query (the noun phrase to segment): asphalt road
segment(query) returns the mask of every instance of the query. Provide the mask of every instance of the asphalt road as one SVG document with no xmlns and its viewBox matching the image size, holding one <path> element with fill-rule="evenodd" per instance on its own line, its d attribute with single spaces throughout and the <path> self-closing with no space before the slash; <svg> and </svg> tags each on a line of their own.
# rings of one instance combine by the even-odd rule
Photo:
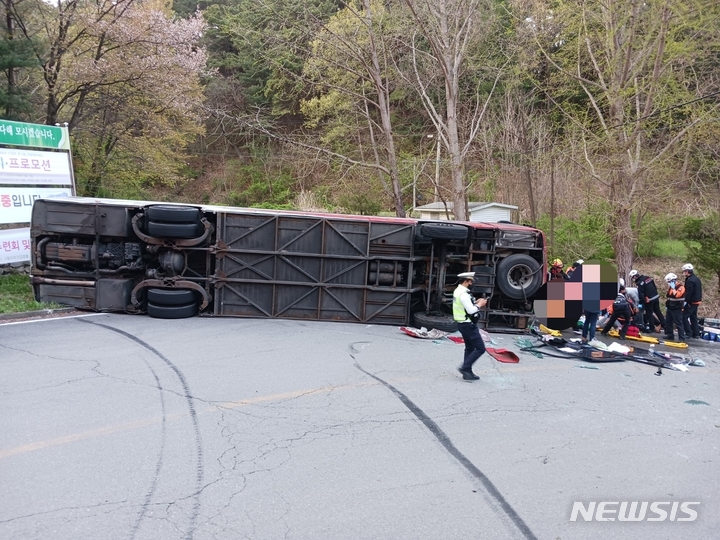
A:
<svg viewBox="0 0 720 540">
<path fill-rule="evenodd" d="M 716 538 L 720 527 L 720 345 L 692 346 L 690 355 L 704 359 L 707 366 L 655 376 L 653 368 L 633 362 L 598 364 L 519 353 L 520 364 L 501 364 L 486 355 L 475 365 L 481 381 L 464 383 L 457 372 L 463 347 L 445 339 L 436 341 L 410 338 L 394 327 L 297 321 L 199 318 L 169 321 L 133 316 L 98 314 L 0 325 L 0 538 L 5 540 L 224 539 L 607 539 Z M 620 502 L 668 503 L 639 522 L 570 520 L 574 503 L 608 503 L 600 517 L 617 516 Z M 498 346 L 518 351 L 514 336 L 493 334 Z M 698 517 L 693 521 L 677 521 L 692 516 L 679 505 L 688 501 Z"/>
</svg>

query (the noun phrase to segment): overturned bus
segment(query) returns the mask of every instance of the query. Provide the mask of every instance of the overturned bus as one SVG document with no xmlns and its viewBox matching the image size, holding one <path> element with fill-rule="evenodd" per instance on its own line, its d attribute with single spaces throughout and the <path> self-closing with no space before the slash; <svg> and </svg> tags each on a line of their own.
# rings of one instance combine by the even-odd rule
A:
<svg viewBox="0 0 720 540">
<path fill-rule="evenodd" d="M 228 207 L 69 197 L 36 200 L 32 214 L 32 282 L 36 299 L 89 310 L 125 312 L 169 319 L 200 316 L 279 318 L 417 326 L 451 331 L 456 328 L 451 315 L 452 293 L 460 272 L 476 271 L 473 294 L 490 299 L 478 324 L 484 327 L 494 323 L 522 328 L 532 309 L 533 296 L 546 280 L 545 235 L 538 229 L 506 223 L 447 222 L 399 218 L 265 210 Z"/>
</svg>

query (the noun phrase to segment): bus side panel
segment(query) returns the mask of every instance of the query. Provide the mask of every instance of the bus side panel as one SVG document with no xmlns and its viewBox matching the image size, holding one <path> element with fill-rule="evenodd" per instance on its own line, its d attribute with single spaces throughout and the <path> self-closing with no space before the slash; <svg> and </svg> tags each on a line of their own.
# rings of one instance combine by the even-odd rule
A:
<svg viewBox="0 0 720 540">
<path fill-rule="evenodd" d="M 95 309 L 96 290 L 94 285 L 88 284 L 84 285 L 76 284 L 61 285 L 55 284 L 46 284 L 44 283 L 37 286 L 37 290 L 36 299 L 41 302 L 50 303 L 55 303 L 66 306 L 89 309 Z"/>
<path fill-rule="evenodd" d="M 333 219 L 323 216 L 258 215 L 249 213 L 227 213 L 219 216 L 217 239 L 225 248 L 217 252 L 215 314 L 222 316 L 259 317 L 358 322 L 373 322 L 381 324 L 406 324 L 409 316 L 409 273 L 412 268 L 412 244 L 415 227 L 407 224 L 372 222 L 365 220 Z M 390 271 L 378 272 L 379 266 Z"/>
<path fill-rule="evenodd" d="M 45 199 L 40 199 L 35 202 L 33 209 L 32 226 L 33 234 L 67 234 L 93 236 L 97 233 L 102 236 L 123 237 L 129 236 L 131 229 L 128 208 L 119 206 L 102 205 L 76 204 Z"/>
</svg>

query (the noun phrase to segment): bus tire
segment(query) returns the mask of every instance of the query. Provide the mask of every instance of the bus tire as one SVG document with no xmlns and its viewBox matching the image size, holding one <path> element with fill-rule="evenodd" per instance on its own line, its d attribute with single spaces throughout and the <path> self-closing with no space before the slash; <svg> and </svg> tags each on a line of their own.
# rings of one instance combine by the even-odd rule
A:
<svg viewBox="0 0 720 540">
<path fill-rule="evenodd" d="M 146 218 L 150 221 L 169 223 L 198 223 L 201 218 L 201 213 L 199 209 L 187 206 L 156 205 L 147 207 L 145 211 Z"/>
<path fill-rule="evenodd" d="M 189 289 L 174 289 L 148 288 L 147 293 L 147 301 L 157 306 L 171 306 L 186 305 L 196 301 L 196 292 Z"/>
<path fill-rule="evenodd" d="M 497 284 L 501 291 L 509 298 L 517 300 L 521 300 L 532 296 L 539 290 L 542 285 L 543 279 L 540 263 L 527 254 L 513 254 L 503 259 L 498 263 L 496 278 Z"/>
<path fill-rule="evenodd" d="M 420 328 L 424 327 L 429 330 L 434 329 L 441 330 L 439 331 L 453 332 L 457 331 L 457 323 L 450 315 L 437 315 L 427 314 L 423 312 L 416 312 L 413 316 L 413 320 L 416 328 Z"/>
<path fill-rule="evenodd" d="M 424 223 L 419 226 L 419 234 L 423 237 L 431 239 L 444 240 L 462 240 L 467 239 L 469 230 L 466 226 L 449 223 Z"/>
<path fill-rule="evenodd" d="M 198 237 L 201 233 L 199 222 L 195 223 L 168 223 L 149 221 L 147 225 L 147 234 L 153 237 L 160 238 L 192 239 Z"/>
<path fill-rule="evenodd" d="M 148 315 L 154 318 L 167 319 L 176 319 L 194 317 L 198 311 L 197 303 L 194 301 L 190 303 L 182 305 L 159 305 L 149 302 L 148 301 L 147 310 Z"/>
</svg>

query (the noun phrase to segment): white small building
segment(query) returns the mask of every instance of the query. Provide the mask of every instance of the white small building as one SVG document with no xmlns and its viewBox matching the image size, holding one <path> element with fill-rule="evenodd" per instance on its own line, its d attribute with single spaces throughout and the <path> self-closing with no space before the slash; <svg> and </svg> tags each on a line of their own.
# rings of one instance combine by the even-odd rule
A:
<svg viewBox="0 0 720 540">
<path fill-rule="evenodd" d="M 513 221 L 513 212 L 519 210 L 517 206 L 507 204 L 492 202 L 469 202 L 468 207 L 469 221 L 493 223 L 501 221 Z M 417 207 L 414 209 L 420 213 L 419 219 L 448 220 L 448 213 L 453 220 L 453 203 L 436 202 Z"/>
</svg>

